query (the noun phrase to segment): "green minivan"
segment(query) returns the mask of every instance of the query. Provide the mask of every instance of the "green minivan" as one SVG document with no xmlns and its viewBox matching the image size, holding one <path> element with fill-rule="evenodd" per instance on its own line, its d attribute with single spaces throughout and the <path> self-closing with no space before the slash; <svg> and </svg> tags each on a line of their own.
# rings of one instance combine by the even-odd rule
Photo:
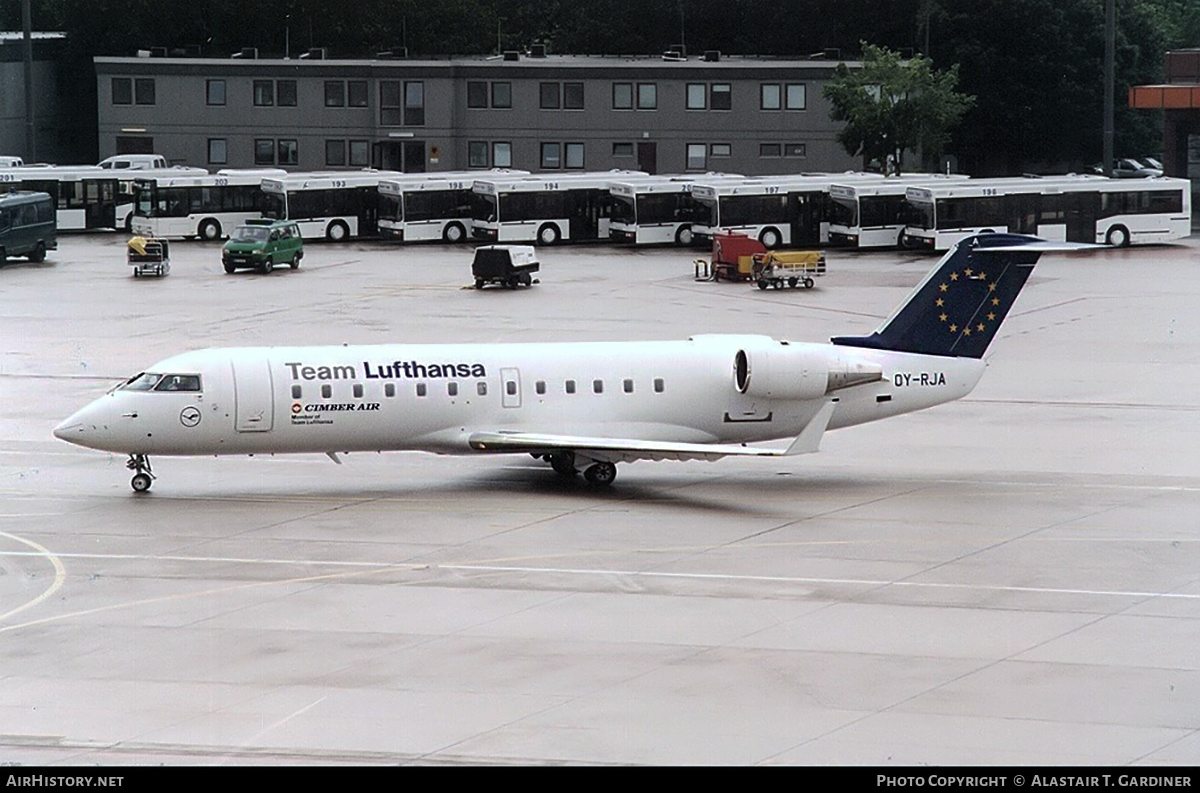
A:
<svg viewBox="0 0 1200 793">
<path fill-rule="evenodd" d="M 223 247 L 222 262 L 226 273 L 231 273 L 240 268 L 254 268 L 265 274 L 271 272 L 275 264 L 288 264 L 293 269 L 299 268 L 303 253 L 303 241 L 296 221 L 254 218 L 247 220 L 235 229 Z"/>
<path fill-rule="evenodd" d="M 9 192 L 0 195 L 0 267 L 11 256 L 27 256 L 31 262 L 40 262 L 45 259 L 47 250 L 57 249 L 57 221 L 54 200 L 48 193 L 24 191 Z"/>
</svg>

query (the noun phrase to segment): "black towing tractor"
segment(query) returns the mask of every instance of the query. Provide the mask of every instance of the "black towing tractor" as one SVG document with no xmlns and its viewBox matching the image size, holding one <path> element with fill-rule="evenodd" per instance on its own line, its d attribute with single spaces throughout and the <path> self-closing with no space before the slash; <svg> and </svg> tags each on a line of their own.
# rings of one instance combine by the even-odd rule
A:
<svg viewBox="0 0 1200 793">
<path fill-rule="evenodd" d="M 497 284 L 512 289 L 522 286 L 528 286 L 539 282 L 532 276 L 540 271 L 540 266 L 533 246 L 523 245 L 491 245 L 475 249 L 472 271 L 475 289 L 482 289 L 488 284 Z"/>
</svg>

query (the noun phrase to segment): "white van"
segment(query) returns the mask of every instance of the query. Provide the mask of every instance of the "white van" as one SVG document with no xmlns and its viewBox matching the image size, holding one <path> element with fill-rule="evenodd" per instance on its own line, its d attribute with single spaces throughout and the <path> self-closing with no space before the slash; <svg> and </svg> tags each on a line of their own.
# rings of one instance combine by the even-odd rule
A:
<svg viewBox="0 0 1200 793">
<path fill-rule="evenodd" d="M 152 154 L 126 154 L 108 157 L 98 163 L 99 167 L 106 169 L 123 170 L 143 170 L 169 167 L 164 156 Z"/>
<path fill-rule="evenodd" d="M 24 163 L 22 157 L 14 156 L 0 155 L 0 168 L 12 168 L 23 167 Z"/>
</svg>

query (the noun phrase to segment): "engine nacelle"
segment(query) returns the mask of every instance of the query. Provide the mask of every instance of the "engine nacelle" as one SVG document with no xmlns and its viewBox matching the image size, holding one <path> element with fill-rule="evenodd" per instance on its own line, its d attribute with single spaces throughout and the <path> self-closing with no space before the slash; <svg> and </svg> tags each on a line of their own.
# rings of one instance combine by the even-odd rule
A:
<svg viewBox="0 0 1200 793">
<path fill-rule="evenodd" d="M 827 392 L 829 379 L 829 364 L 827 355 L 822 351 L 776 342 L 772 344 L 738 350 L 734 360 L 734 385 L 739 393 L 761 398 L 790 400 L 818 398 Z"/>
</svg>

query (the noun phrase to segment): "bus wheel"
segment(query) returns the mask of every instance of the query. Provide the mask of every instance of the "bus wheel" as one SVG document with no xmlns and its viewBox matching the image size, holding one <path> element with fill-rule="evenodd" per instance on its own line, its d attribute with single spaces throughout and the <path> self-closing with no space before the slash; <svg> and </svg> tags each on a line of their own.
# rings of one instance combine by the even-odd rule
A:
<svg viewBox="0 0 1200 793">
<path fill-rule="evenodd" d="M 676 234 L 675 241 L 676 245 L 681 246 L 690 246 L 695 238 L 690 225 L 685 225 L 680 227 Z"/>
<path fill-rule="evenodd" d="M 39 263 L 44 261 L 46 257 L 46 248 L 44 242 L 38 242 L 33 252 L 30 254 L 29 259 L 32 262 Z"/>
<path fill-rule="evenodd" d="M 539 229 L 538 234 L 538 242 L 543 245 L 553 245 L 559 242 L 560 238 L 560 234 L 557 226 L 550 224 L 546 224 Z"/>
<path fill-rule="evenodd" d="M 335 242 L 339 242 L 345 240 L 349 234 L 349 228 L 341 221 L 334 221 L 327 227 L 326 235 L 329 240 Z"/>
<path fill-rule="evenodd" d="M 445 228 L 443 234 L 443 240 L 448 243 L 458 243 L 463 241 L 465 237 L 465 231 L 462 225 L 458 223 L 450 223 Z"/>
<path fill-rule="evenodd" d="M 212 241 L 218 239 L 221 234 L 221 226 L 216 220 L 208 219 L 201 223 L 198 229 L 198 234 L 201 239 L 208 241 Z"/>
<path fill-rule="evenodd" d="M 1123 226 L 1118 225 L 1109 230 L 1107 237 L 1107 244 L 1113 247 L 1127 247 L 1130 243 L 1130 236 L 1128 230 Z"/>
<path fill-rule="evenodd" d="M 766 228 L 760 233 L 759 241 L 768 249 L 775 249 L 781 242 L 781 236 L 779 231 L 773 228 Z"/>
</svg>

